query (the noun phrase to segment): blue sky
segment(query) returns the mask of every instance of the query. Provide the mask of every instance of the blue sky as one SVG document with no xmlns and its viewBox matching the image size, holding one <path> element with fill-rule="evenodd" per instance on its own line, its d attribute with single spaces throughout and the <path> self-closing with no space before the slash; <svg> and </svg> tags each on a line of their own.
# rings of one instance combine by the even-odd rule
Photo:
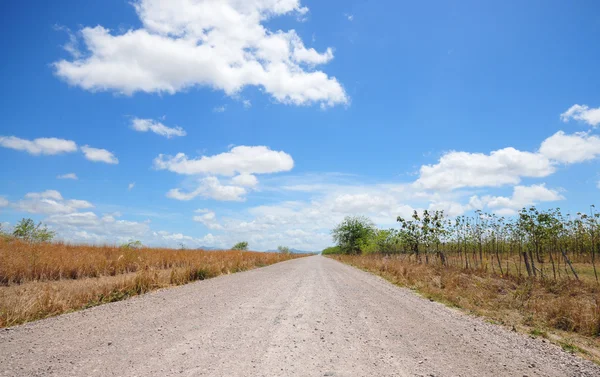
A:
<svg viewBox="0 0 600 377">
<path fill-rule="evenodd" d="M 226 247 L 245 239 L 254 250 L 268 250 L 280 245 L 315 251 L 331 244 L 329 230 L 346 215 L 365 214 L 382 226 L 394 226 L 396 215 L 408 216 L 413 209 L 443 209 L 451 217 L 479 209 L 509 216 L 523 206 L 560 207 L 570 212 L 587 211 L 599 193 L 600 119 L 599 66 L 600 5 L 593 1 L 508 1 L 492 4 L 475 1 L 430 2 L 257 0 L 104 1 L 18 2 L 2 4 L 3 60 L 0 64 L 2 124 L 0 131 L 0 174 L 0 219 L 6 229 L 24 216 L 44 221 L 66 241 L 115 244 L 136 238 L 149 245 Z"/>
</svg>

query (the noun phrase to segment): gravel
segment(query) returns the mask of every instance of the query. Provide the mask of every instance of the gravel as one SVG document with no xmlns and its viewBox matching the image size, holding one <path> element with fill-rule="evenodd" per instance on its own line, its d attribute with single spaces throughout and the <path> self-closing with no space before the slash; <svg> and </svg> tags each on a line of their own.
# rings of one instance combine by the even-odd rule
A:
<svg viewBox="0 0 600 377">
<path fill-rule="evenodd" d="M 125 301 L 105 305 L 0 331 L 0 376 L 354 376 L 600 376 L 600 367 L 563 351 L 558 347 L 483 321 L 422 298 L 407 290 L 395 286 L 378 277 L 321 256 L 315 256 L 284 262 L 263 268 L 154 292 Z"/>
</svg>

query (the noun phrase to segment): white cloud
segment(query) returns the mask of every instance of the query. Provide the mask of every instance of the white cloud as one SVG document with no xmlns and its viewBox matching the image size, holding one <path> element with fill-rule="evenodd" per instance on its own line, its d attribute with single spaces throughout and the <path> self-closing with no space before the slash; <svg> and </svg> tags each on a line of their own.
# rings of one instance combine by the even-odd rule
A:
<svg viewBox="0 0 600 377">
<path fill-rule="evenodd" d="M 0 207 L 5 207 L 9 205 L 9 201 L 5 198 L 6 197 L 0 196 Z"/>
<path fill-rule="evenodd" d="M 23 151 L 33 155 L 55 155 L 65 153 L 77 152 L 77 147 L 76 143 L 70 140 L 55 138 L 39 138 L 32 140 L 27 140 L 12 136 L 0 136 L 0 146 L 7 148 Z"/>
<path fill-rule="evenodd" d="M 419 177 L 415 183 L 418 188 L 437 190 L 451 190 L 466 187 L 497 187 L 510 184 L 518 184 L 523 177 L 540 178 L 553 174 L 560 163 L 569 164 L 578 163 L 593 159 L 600 155 L 600 137 L 585 132 L 581 132 L 568 135 L 562 131 L 558 132 L 544 140 L 537 152 L 520 151 L 511 147 L 493 151 L 489 154 L 452 151 L 443 155 L 436 164 L 421 166 Z"/>
<path fill-rule="evenodd" d="M 600 108 L 590 108 L 586 105 L 581 105 L 575 104 L 565 112 L 561 114 L 561 118 L 565 123 L 572 119 L 584 122 L 591 126 L 595 127 L 600 124 Z"/>
<path fill-rule="evenodd" d="M 392 195 L 386 194 L 361 193 L 357 194 L 342 194 L 338 195 L 333 198 L 333 211 L 344 213 L 354 213 L 379 212 L 397 206 L 397 200 Z"/>
<path fill-rule="evenodd" d="M 242 103 L 244 108 L 249 109 L 252 105 L 251 101 L 249 100 L 243 100 Z"/>
<path fill-rule="evenodd" d="M 154 133 L 164 137 L 169 138 L 180 136 L 185 136 L 186 132 L 183 128 L 179 127 L 173 127 L 175 128 L 168 127 L 161 123 L 161 122 L 150 119 L 133 118 L 131 127 L 135 130 L 141 132 L 146 132 L 150 131 Z"/>
<path fill-rule="evenodd" d="M 544 177 L 553 173 L 555 168 L 547 157 L 538 153 L 525 152 L 510 148 L 499 149 L 488 154 L 451 151 L 443 155 L 437 164 L 421 166 L 420 175 L 416 183 L 421 188 L 439 190 L 450 190 L 465 187 L 496 187 L 508 184 L 516 184 L 520 182 L 521 177 Z"/>
<path fill-rule="evenodd" d="M 128 190 L 131 191 L 135 186 L 135 182 L 131 183 L 129 183 L 128 186 Z"/>
<path fill-rule="evenodd" d="M 485 196 L 480 199 L 484 203 L 495 212 L 501 215 L 515 215 L 519 209 L 542 202 L 549 202 L 562 200 L 566 199 L 558 191 L 546 188 L 544 184 L 536 184 L 538 185 L 524 186 L 514 186 L 512 197 L 494 196 Z"/>
<path fill-rule="evenodd" d="M 209 234 L 201 238 L 197 238 L 179 233 L 172 233 L 165 231 L 153 231 L 148 221 L 142 222 L 115 219 L 115 217 L 110 215 L 99 216 L 92 212 L 78 212 L 67 214 L 57 214 L 50 216 L 44 220 L 53 230 L 57 231 L 57 238 L 74 242 L 82 242 L 94 244 L 124 243 L 133 239 L 141 241 L 144 245 L 174 247 L 178 247 L 182 243 L 187 247 L 199 247 L 203 245 L 211 245 L 219 242 L 217 238 Z"/>
<path fill-rule="evenodd" d="M 58 174 L 57 179 L 63 179 L 78 180 L 78 178 L 76 174 L 74 173 L 66 173 L 68 174 L 59 175 Z"/>
<path fill-rule="evenodd" d="M 205 156 L 195 159 L 189 159 L 184 153 L 179 153 L 175 156 L 171 156 L 159 155 L 154 161 L 154 168 L 161 170 L 168 170 L 180 174 L 210 174 L 231 176 L 236 173 L 257 174 L 272 173 L 292 170 L 294 163 L 292 157 L 288 154 L 282 151 L 274 151 L 265 146 L 237 146 L 226 152 L 212 156 Z"/>
<path fill-rule="evenodd" d="M 468 204 L 464 205 L 460 203 L 452 201 L 432 201 L 430 204 L 428 209 L 432 211 L 443 211 L 445 216 L 453 217 L 461 215 L 468 211 L 478 209 L 471 206 L 478 203 L 471 200 Z M 403 217 L 407 218 L 410 216 L 405 216 Z"/>
<path fill-rule="evenodd" d="M 348 19 L 346 20 L 353 21 L 354 17 L 354 15 L 346 13 L 343 15 Z"/>
<path fill-rule="evenodd" d="M 235 186 L 250 187 L 256 187 L 258 184 L 258 179 L 254 175 L 246 173 L 242 173 L 232 178 L 232 184 L 237 185 Z"/>
<path fill-rule="evenodd" d="M 93 208 L 92 204 L 84 200 L 79 200 L 75 199 L 69 200 L 65 200 L 59 192 L 55 190 L 48 190 L 40 193 L 27 193 L 23 199 L 12 204 L 14 208 L 20 211 L 38 214 L 68 214 L 76 212 L 81 209 Z"/>
<path fill-rule="evenodd" d="M 562 131 L 560 131 L 543 141 L 540 148 L 540 153 L 549 158 L 556 161 L 569 164 L 582 162 L 596 158 L 600 153 L 600 137 L 583 132 L 567 135 Z"/>
<path fill-rule="evenodd" d="M 226 111 L 226 106 L 224 105 L 222 106 L 221 106 L 213 108 L 213 112 L 218 113 L 222 113 Z"/>
<path fill-rule="evenodd" d="M 81 147 L 86 159 L 95 162 L 102 162 L 110 164 L 118 164 L 118 159 L 114 155 L 114 154 L 109 151 L 105 149 L 93 148 L 86 145 Z"/>
<path fill-rule="evenodd" d="M 144 27 L 117 34 L 101 26 L 83 28 L 80 32 L 87 52 L 81 56 L 73 55 L 71 60 L 62 60 L 54 63 L 55 73 L 70 84 L 94 91 L 110 90 L 130 95 L 136 91 L 174 93 L 193 87 L 202 86 L 224 91 L 227 95 L 234 96 L 247 86 L 259 86 L 279 102 L 300 105 L 318 103 L 328 106 L 348 103 L 348 97 L 339 82 L 325 73 L 305 66 L 326 63 L 334 57 L 330 48 L 323 53 L 306 47 L 295 31 L 269 30 L 263 25 L 271 18 L 293 13 L 303 15 L 308 11 L 298 0 L 257 0 L 251 1 L 229 0 L 173 0 L 166 2 L 159 0 L 136 0 L 133 5 Z"/>
<path fill-rule="evenodd" d="M 244 188 L 236 186 L 222 185 L 217 177 L 210 177 L 206 177 L 200 180 L 198 188 L 191 192 L 185 193 L 178 189 L 172 189 L 167 193 L 167 197 L 178 200 L 187 201 L 199 196 L 220 201 L 245 201 L 244 195 L 248 192 Z"/>
<path fill-rule="evenodd" d="M 203 224 L 208 228 L 212 230 L 219 230 L 224 229 L 217 220 L 215 212 L 205 209 L 201 209 L 196 211 L 197 213 L 201 213 L 201 215 L 194 216 L 193 219 L 194 221 L 199 222 Z"/>
</svg>

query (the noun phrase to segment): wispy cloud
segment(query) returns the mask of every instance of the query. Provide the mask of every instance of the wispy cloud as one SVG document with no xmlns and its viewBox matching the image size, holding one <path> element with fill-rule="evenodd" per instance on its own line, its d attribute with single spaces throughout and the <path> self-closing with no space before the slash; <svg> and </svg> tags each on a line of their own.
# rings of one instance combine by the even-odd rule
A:
<svg viewBox="0 0 600 377">
<path fill-rule="evenodd" d="M 118 164 L 119 162 L 117 158 L 115 157 L 113 153 L 105 149 L 95 148 L 86 145 L 80 148 L 84 154 L 85 158 L 91 161 L 96 162 L 103 162 L 109 164 Z"/>
<path fill-rule="evenodd" d="M 68 174 L 59 175 L 58 174 L 57 179 L 63 179 L 78 180 L 78 178 L 76 174 L 74 173 L 66 173 Z"/>
<path fill-rule="evenodd" d="M 166 127 L 163 123 L 151 119 L 147 119 L 133 118 L 132 121 L 131 128 L 139 132 L 147 132 L 149 131 L 161 136 L 168 138 L 186 136 L 186 132 L 183 128 L 179 127 Z"/>
</svg>

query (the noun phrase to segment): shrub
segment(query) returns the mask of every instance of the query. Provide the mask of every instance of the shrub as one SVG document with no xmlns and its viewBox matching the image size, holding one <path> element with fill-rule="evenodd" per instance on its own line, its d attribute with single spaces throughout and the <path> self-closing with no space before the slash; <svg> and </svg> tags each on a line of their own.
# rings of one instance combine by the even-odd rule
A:
<svg viewBox="0 0 600 377">
<path fill-rule="evenodd" d="M 247 251 L 248 249 L 248 242 L 244 241 L 243 241 L 235 244 L 232 248 L 232 250 L 236 250 Z"/>
<path fill-rule="evenodd" d="M 291 254 L 291 251 L 289 247 L 285 246 L 278 246 L 278 251 L 283 254 Z"/>
</svg>

